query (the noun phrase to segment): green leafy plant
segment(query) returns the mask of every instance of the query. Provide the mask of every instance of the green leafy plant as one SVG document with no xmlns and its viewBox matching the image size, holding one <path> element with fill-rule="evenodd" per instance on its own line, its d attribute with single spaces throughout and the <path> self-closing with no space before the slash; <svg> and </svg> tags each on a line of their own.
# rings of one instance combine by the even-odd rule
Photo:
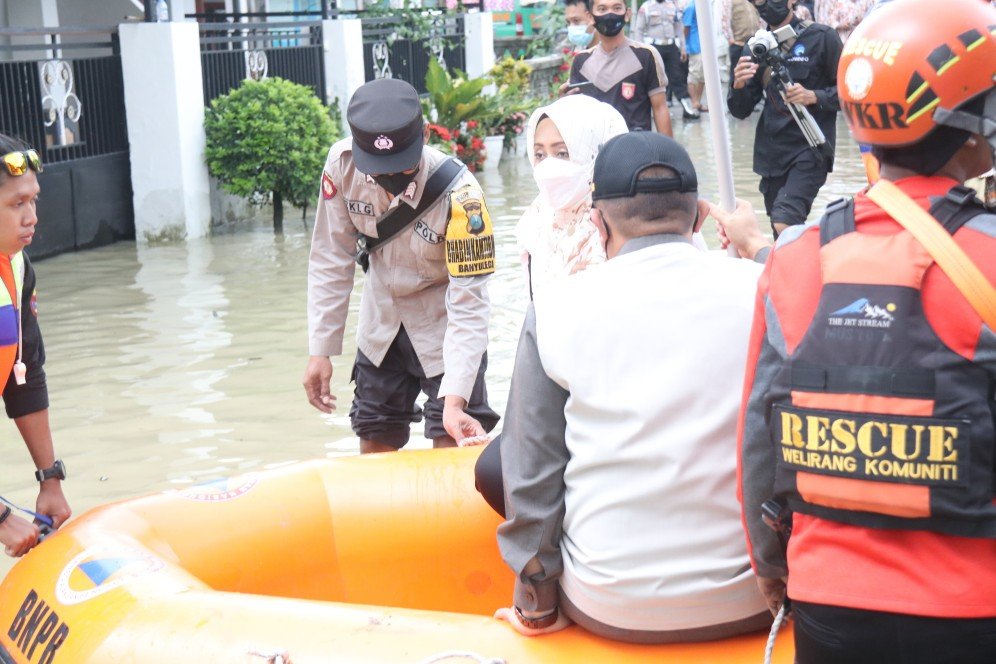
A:
<svg viewBox="0 0 996 664">
<path fill-rule="evenodd" d="M 267 78 L 260 81 L 245 81 L 239 88 L 215 99 L 205 113 L 205 128 L 207 136 L 206 160 L 209 172 L 218 179 L 225 190 L 258 206 L 272 199 L 274 232 L 282 232 L 284 200 L 302 209 L 316 197 L 316 185 L 329 148 L 339 134 L 330 116 L 330 112 L 309 88 L 280 78 Z"/>
<path fill-rule="evenodd" d="M 430 59 L 425 81 L 428 97 L 422 102 L 425 113 L 433 122 L 446 127 L 454 127 L 467 120 L 475 120 L 482 123 L 490 122 L 498 112 L 494 105 L 493 95 L 482 95 L 483 89 L 491 82 L 487 77 L 467 78 L 466 74 L 455 69 L 453 76 L 440 66 L 435 59 Z"/>
</svg>

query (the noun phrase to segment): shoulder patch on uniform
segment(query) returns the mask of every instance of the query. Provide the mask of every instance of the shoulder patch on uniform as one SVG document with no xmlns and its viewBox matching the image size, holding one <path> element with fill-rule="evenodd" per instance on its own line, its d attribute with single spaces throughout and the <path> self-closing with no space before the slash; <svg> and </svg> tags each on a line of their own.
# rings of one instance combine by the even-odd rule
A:
<svg viewBox="0 0 996 664">
<path fill-rule="evenodd" d="M 495 247 L 492 222 L 481 189 L 469 184 L 452 191 L 450 195 L 450 214 L 445 238 L 446 246 L 446 263 L 450 275 L 456 277 L 481 275 L 493 273 L 495 269 Z"/>
<path fill-rule="evenodd" d="M 337 189 L 330 175 L 325 171 L 323 171 L 322 181 L 321 185 L 323 198 L 327 200 L 334 198 L 337 193 Z"/>
</svg>

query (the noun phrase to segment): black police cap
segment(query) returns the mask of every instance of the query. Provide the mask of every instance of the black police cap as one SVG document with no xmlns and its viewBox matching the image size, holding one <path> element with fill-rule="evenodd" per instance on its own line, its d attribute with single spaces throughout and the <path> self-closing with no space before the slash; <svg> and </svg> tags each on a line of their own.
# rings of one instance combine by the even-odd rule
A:
<svg viewBox="0 0 996 664">
<path fill-rule="evenodd" d="M 358 170 L 369 175 L 397 173 L 414 168 L 420 159 L 424 142 L 424 121 L 418 95 L 415 89 L 406 82 L 395 79 L 380 79 L 365 84 L 354 92 L 347 109 L 347 121 L 352 134 L 352 153 L 354 162 Z"/>
<path fill-rule="evenodd" d="M 674 140 L 661 134 L 638 131 L 613 137 L 600 150 L 594 163 L 592 201 L 616 198 L 631 197 L 638 193 L 665 192 L 675 191 L 684 193 L 697 192 L 697 178 L 694 166 L 686 150 Z M 663 166 L 675 171 L 676 177 L 638 180 L 639 173 L 652 166 Z"/>
</svg>

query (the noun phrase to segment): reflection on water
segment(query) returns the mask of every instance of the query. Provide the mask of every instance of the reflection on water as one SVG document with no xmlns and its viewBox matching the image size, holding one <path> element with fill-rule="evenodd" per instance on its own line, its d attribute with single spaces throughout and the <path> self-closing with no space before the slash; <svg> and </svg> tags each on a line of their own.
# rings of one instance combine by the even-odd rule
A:
<svg viewBox="0 0 996 664">
<path fill-rule="evenodd" d="M 310 233 L 292 217 L 283 237 L 274 238 L 264 217 L 237 231 L 181 245 L 145 248 L 126 243 L 77 254 L 64 255 L 39 263 L 39 309 L 46 341 L 52 420 L 57 449 L 70 471 L 65 490 L 77 515 L 99 503 L 315 457 L 356 453 L 357 444 L 346 417 L 351 396 L 347 381 L 355 345 L 351 341 L 359 302 L 358 291 L 352 301 L 345 354 L 334 362 L 333 391 L 340 401 L 339 413 L 324 417 L 307 404 L 300 381 L 306 359 L 305 285 Z M 527 160 L 520 158 L 480 177 L 497 228 L 499 269 L 491 283 L 492 310 L 489 381 L 492 406 L 503 413 L 519 328 L 526 305 L 526 288 L 512 232 L 517 219 L 536 192 Z M 13 424 L 5 421 L 4 471 L 0 479 L 3 495 L 29 506 L 38 491 L 30 461 Z M 831 199 L 856 191 L 864 181 L 859 153 L 841 121 L 837 165 L 812 212 L 814 219 Z M 701 196 L 717 199 L 716 166 L 708 141 L 709 123 L 674 121 L 676 138 L 689 148 L 698 168 Z M 752 170 L 753 121 L 731 122 L 738 196 L 762 206 Z M 410 447 L 427 447 L 417 424 Z M 10 560 L 0 556 L 0 575 L 9 570 Z M 709 221 L 705 235 L 715 244 L 715 229 Z"/>
</svg>

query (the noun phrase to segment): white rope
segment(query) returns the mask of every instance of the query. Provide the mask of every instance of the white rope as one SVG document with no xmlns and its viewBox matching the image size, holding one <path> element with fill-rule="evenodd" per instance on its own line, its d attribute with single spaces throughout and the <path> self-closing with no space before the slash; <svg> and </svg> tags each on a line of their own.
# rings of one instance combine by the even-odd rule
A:
<svg viewBox="0 0 996 664">
<path fill-rule="evenodd" d="M 419 664 L 430 664 L 448 659 L 456 658 L 471 659 L 475 661 L 479 664 L 506 664 L 505 660 L 501 658 L 486 658 L 473 652 L 465 651 L 446 651 L 429 657 L 419 662 Z"/>
<path fill-rule="evenodd" d="M 784 621 L 786 614 L 785 604 L 783 603 L 775 617 L 768 638 L 765 649 L 764 664 L 770 664 L 777 635 Z"/>
</svg>

